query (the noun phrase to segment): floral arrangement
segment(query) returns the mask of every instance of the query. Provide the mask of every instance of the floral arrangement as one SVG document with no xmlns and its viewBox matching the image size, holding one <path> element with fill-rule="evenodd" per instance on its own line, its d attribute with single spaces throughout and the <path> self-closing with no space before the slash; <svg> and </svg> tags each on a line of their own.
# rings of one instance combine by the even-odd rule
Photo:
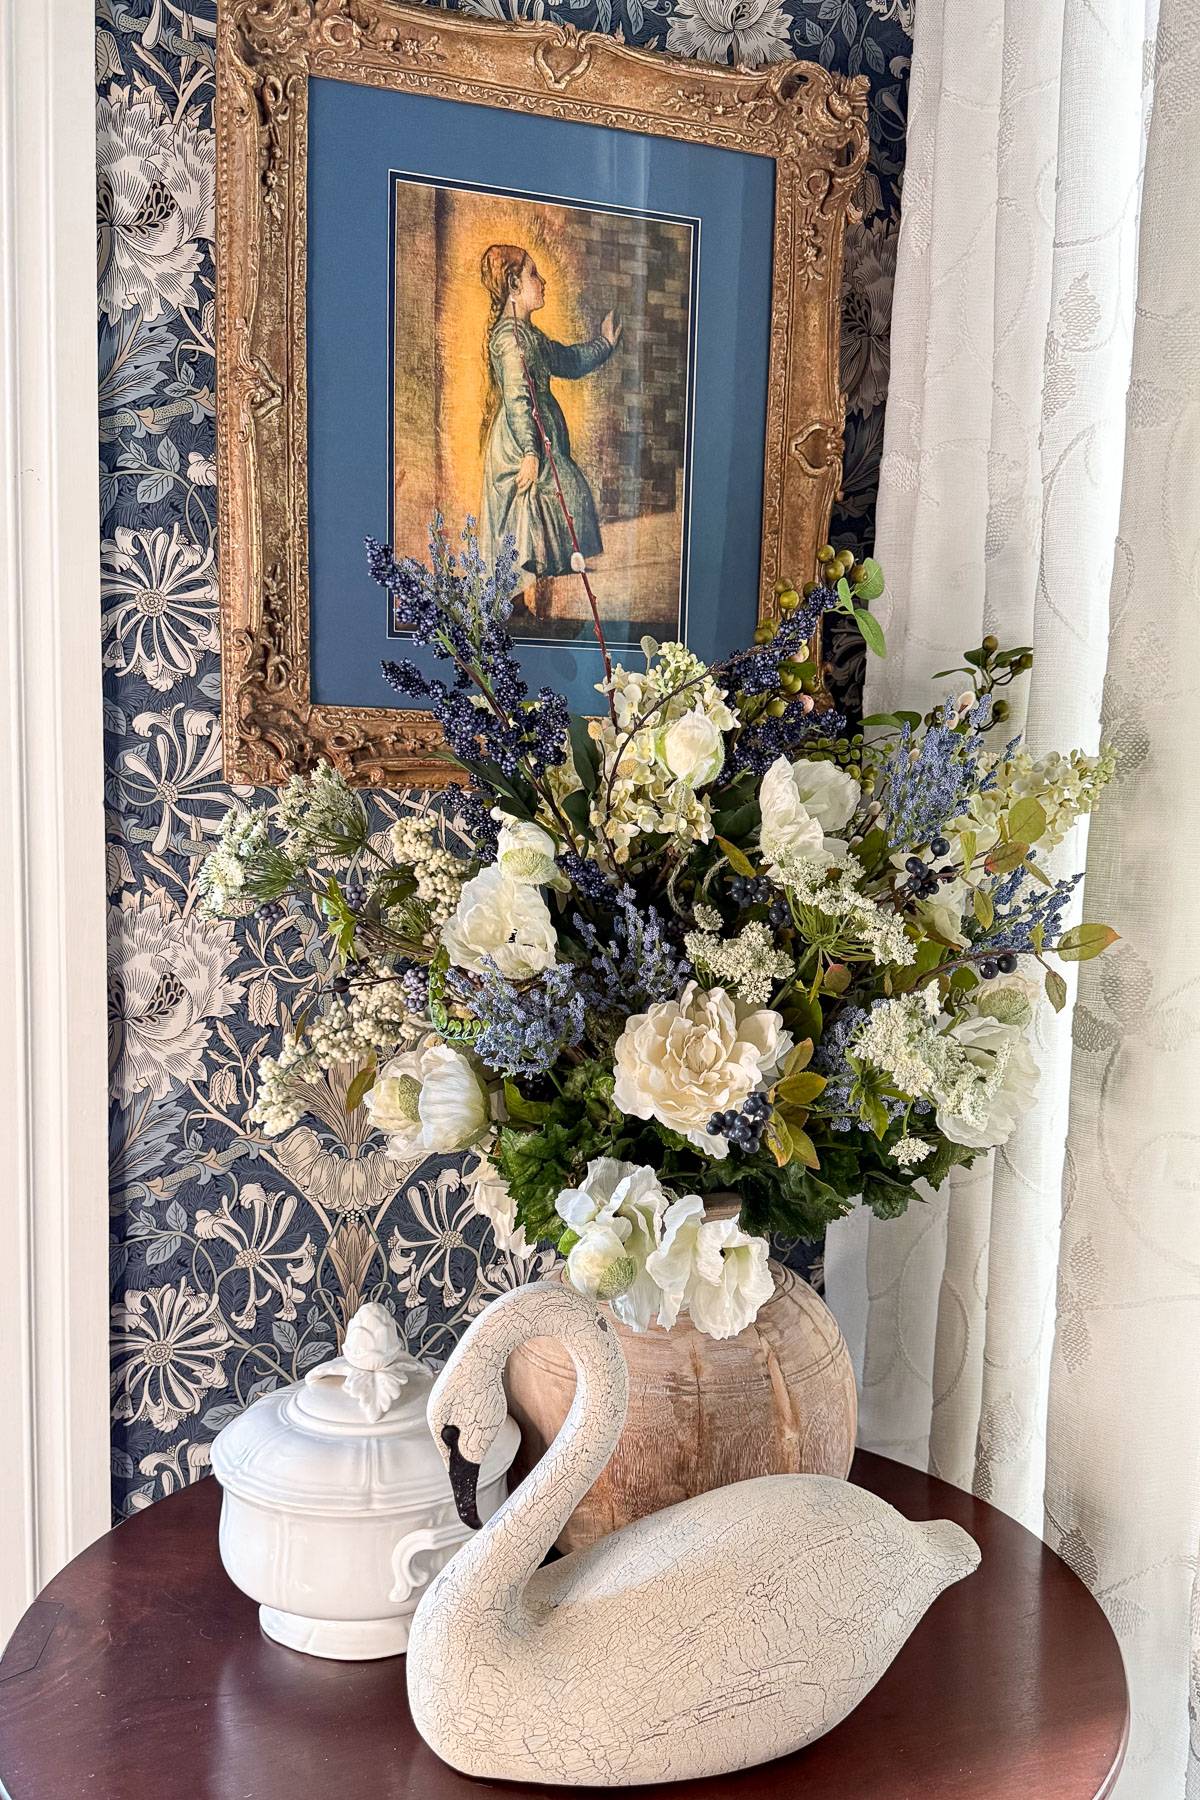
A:
<svg viewBox="0 0 1200 1800">
<path fill-rule="evenodd" d="M 689 1314 L 699 1329 L 721 1337 L 741 1331 L 771 1294 L 767 1234 L 817 1237 L 857 1199 L 884 1218 L 1009 1136 L 1034 1099 L 1038 1073 L 1028 1037 L 1041 990 L 1061 1009 L 1067 988 L 1056 963 L 1096 956 L 1116 937 L 1106 925 L 1064 923 L 1078 877 L 1055 877 L 1043 857 L 1092 806 L 1113 771 L 1112 753 L 1033 756 L 1004 737 L 1005 688 L 1032 666 L 1031 650 L 983 639 L 929 713 L 874 716 L 854 733 L 824 694 L 813 642 L 824 613 L 847 613 L 879 655 L 886 646 L 870 606 L 884 586 L 878 564 L 825 545 L 818 580 L 777 592 L 778 612 L 748 648 L 708 667 L 681 644 L 643 640 L 644 668 L 613 667 L 581 558 L 605 671 L 595 718 L 576 717 L 551 689 L 529 695 L 507 629 L 517 575 L 510 554 L 486 567 L 470 525 L 457 547 L 437 521 L 427 567 L 368 542 L 369 563 L 446 679 L 406 661 L 384 665 L 389 683 L 436 714 L 460 780 L 444 815 L 400 819 L 384 843 L 372 839 L 362 799 L 326 764 L 292 781 L 273 806 L 231 811 L 200 878 L 205 911 L 229 919 L 260 907 L 313 905 L 332 938 L 328 971 L 261 1069 L 251 1117 L 272 1134 L 337 1101 L 365 1113 L 400 1158 L 468 1152 L 465 1180 L 502 1246 L 555 1245 L 570 1279 L 637 1329 Z M 733 1192 L 741 1210 L 710 1204 L 704 1198 Z"/>
</svg>

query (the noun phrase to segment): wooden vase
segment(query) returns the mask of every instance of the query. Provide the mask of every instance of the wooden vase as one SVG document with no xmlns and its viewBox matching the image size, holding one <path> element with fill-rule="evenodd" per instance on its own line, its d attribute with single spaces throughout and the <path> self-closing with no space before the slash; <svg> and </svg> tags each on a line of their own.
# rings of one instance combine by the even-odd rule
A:
<svg viewBox="0 0 1200 1800">
<path fill-rule="evenodd" d="M 573 1512 L 556 1544 L 564 1552 L 584 1548 L 633 1520 L 700 1493 L 752 1477 L 786 1473 L 818 1473 L 846 1478 L 856 1442 L 857 1400 L 852 1362 L 835 1318 L 811 1286 L 793 1272 L 771 1262 L 776 1291 L 749 1327 L 733 1339 L 717 1340 L 700 1333 L 685 1316 L 670 1330 L 634 1331 L 609 1315 L 626 1356 L 629 1372 L 629 1404 L 624 1430 L 607 1468 Z M 575 1388 L 574 1366 L 557 1340 L 538 1338 L 520 1345 L 510 1357 L 506 1380 L 510 1411 L 521 1427 L 522 1443 L 512 1468 L 510 1488 L 538 1463 L 565 1420 Z"/>
</svg>

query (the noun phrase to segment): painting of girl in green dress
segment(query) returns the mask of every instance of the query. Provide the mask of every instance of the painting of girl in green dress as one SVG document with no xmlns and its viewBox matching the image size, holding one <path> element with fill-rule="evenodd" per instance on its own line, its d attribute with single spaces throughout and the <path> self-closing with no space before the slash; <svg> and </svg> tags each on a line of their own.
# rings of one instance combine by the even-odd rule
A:
<svg viewBox="0 0 1200 1800">
<path fill-rule="evenodd" d="M 481 436 L 483 458 L 480 539 L 485 560 L 492 561 L 508 536 L 515 541 L 521 598 L 537 622 L 544 624 L 551 615 L 551 578 L 569 574 L 580 558 L 589 563 L 604 551 L 593 488 L 573 455 L 567 421 L 551 386 L 551 378 L 579 381 L 603 366 L 620 345 L 624 329 L 614 309 L 608 311 L 594 339 L 563 345 L 537 328 L 531 316 L 544 308 L 547 283 L 527 249 L 511 244 L 491 244 L 482 256 L 481 277 L 491 308 L 485 336 L 486 384 Z"/>
<path fill-rule="evenodd" d="M 565 650 L 592 642 L 591 608 L 572 562 L 577 539 L 611 648 L 636 649 L 644 634 L 664 640 L 683 634 L 688 553 L 692 339 L 699 228 L 689 219 L 437 183 L 393 173 L 391 486 L 393 543 L 398 552 L 423 558 L 429 516 L 477 520 L 484 556 L 490 561 L 509 535 L 516 543 L 519 576 L 510 626 L 517 640 Z"/>
</svg>

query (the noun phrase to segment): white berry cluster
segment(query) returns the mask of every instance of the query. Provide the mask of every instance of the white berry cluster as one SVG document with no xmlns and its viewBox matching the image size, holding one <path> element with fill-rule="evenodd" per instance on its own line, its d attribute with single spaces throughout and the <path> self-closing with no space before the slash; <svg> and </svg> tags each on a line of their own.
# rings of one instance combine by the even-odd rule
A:
<svg viewBox="0 0 1200 1800">
<path fill-rule="evenodd" d="M 434 943 L 442 926 L 456 910 L 469 866 L 436 840 L 436 822 L 433 818 L 413 816 L 397 820 L 391 830 L 392 851 L 397 862 L 412 871 L 417 883 L 416 896 L 428 908 L 430 921 L 430 941 Z"/>
</svg>

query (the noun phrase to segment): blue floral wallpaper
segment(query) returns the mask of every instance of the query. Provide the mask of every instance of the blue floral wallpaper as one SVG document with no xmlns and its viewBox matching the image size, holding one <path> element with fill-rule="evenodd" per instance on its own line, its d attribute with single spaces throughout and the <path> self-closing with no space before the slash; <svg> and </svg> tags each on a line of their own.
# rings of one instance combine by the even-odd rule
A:
<svg viewBox="0 0 1200 1800">
<path fill-rule="evenodd" d="M 247 1123 L 256 1063 L 287 1013 L 299 976 L 323 956 L 311 924 L 297 915 L 212 926 L 193 911 L 193 876 L 232 797 L 221 776 L 214 416 L 214 144 L 212 124 L 215 0 L 97 0 L 99 416 L 109 922 L 113 1478 L 118 1514 L 138 1509 L 207 1471 L 213 1434 L 246 1402 L 329 1355 L 343 1320 L 364 1298 L 388 1297 L 415 1352 L 439 1359 L 491 1294 L 528 1276 L 532 1265 L 499 1252 L 463 1197 L 451 1166 L 396 1164 L 332 1092 L 328 1112 L 271 1141 Z M 752 64 L 798 55 L 869 77 L 873 157 L 848 242 L 842 354 L 850 408 L 841 534 L 869 545 L 888 366 L 888 335 L 913 0 L 466 0 L 482 17 L 553 17 L 687 56 Z M 382 830 L 398 805 L 383 794 L 374 798 Z"/>
</svg>

